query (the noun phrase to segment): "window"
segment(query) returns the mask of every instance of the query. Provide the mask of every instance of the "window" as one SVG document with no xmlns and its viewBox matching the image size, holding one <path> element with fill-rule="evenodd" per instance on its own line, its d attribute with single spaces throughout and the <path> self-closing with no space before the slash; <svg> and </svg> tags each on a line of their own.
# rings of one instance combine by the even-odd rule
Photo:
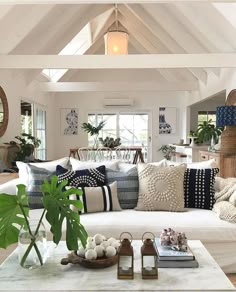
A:
<svg viewBox="0 0 236 292">
<path fill-rule="evenodd" d="M 217 125 L 216 124 L 216 112 L 214 111 L 199 111 L 198 114 L 198 125 L 202 123 L 203 121 L 207 121 L 212 120 L 211 124 Z"/>
<path fill-rule="evenodd" d="M 30 134 L 40 139 L 41 143 L 39 147 L 35 149 L 35 157 L 38 159 L 45 160 L 46 158 L 46 110 L 37 105 L 26 101 L 21 101 L 21 133 L 25 133 Z"/>
<path fill-rule="evenodd" d="M 105 113 L 103 114 L 99 113 L 95 114 L 88 114 L 88 122 L 95 126 L 96 126 L 102 121 L 106 121 L 104 128 L 100 131 L 99 136 L 105 139 L 107 136 L 115 138 L 120 137 L 122 145 L 127 146 L 143 146 L 144 158 L 147 162 L 148 146 L 148 113 L 108 113 L 110 114 Z M 93 137 L 88 136 L 89 141 L 88 141 L 91 147 L 94 143 Z"/>
<path fill-rule="evenodd" d="M 46 111 L 42 109 L 38 108 L 36 108 L 36 124 L 35 122 L 36 137 L 40 139 L 41 141 L 40 147 L 36 148 L 35 154 L 36 158 L 43 160 L 47 159 L 46 158 Z"/>
</svg>

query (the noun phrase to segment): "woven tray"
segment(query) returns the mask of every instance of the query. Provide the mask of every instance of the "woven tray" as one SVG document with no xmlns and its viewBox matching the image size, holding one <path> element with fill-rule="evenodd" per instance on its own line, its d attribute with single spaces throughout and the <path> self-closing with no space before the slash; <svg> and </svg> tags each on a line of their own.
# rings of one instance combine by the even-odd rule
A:
<svg viewBox="0 0 236 292">
<path fill-rule="evenodd" d="M 118 255 L 108 258 L 103 257 L 95 260 L 89 260 L 81 257 L 76 254 L 76 252 L 71 252 L 73 253 L 68 254 L 68 257 L 61 260 L 61 264 L 64 265 L 66 265 L 70 263 L 73 264 L 79 264 L 84 267 L 93 269 L 97 269 L 109 267 L 116 264 L 118 261 Z"/>
</svg>

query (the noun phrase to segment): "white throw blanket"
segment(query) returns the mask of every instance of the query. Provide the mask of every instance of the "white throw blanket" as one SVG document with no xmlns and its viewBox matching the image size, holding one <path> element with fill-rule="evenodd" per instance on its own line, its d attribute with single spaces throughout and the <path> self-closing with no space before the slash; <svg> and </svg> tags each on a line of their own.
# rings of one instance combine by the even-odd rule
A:
<svg viewBox="0 0 236 292">
<path fill-rule="evenodd" d="M 231 178 L 229 179 L 221 179 L 220 184 L 221 188 L 222 187 L 220 191 L 215 193 L 215 195 L 216 203 L 214 204 L 213 211 L 216 212 L 220 219 L 228 221 L 234 223 L 236 223 L 236 178 Z"/>
</svg>

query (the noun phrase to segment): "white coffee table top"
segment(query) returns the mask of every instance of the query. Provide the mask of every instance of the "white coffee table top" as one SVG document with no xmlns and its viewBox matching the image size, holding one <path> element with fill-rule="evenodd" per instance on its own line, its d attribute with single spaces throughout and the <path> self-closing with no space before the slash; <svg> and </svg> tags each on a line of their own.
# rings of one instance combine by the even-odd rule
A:
<svg viewBox="0 0 236 292">
<path fill-rule="evenodd" d="M 122 291 L 162 291 L 166 290 L 171 291 L 221 291 L 236 291 L 234 287 L 212 257 L 205 248 L 200 241 L 189 241 L 189 245 L 196 257 L 199 263 L 199 268 L 192 269 L 188 268 L 184 269 L 159 269 L 159 278 L 156 280 L 142 280 L 140 271 L 141 269 L 141 258 L 140 253 L 141 241 L 133 241 L 134 253 L 134 272 L 135 270 L 134 280 L 117 280 L 117 265 L 104 269 L 91 270 L 77 265 L 70 265 L 64 266 L 60 264 L 61 258 L 66 257 L 67 253 L 65 242 L 61 242 L 56 249 L 51 244 L 50 255 L 45 265 L 41 268 L 33 270 L 25 270 L 19 266 L 17 256 L 17 250 L 14 251 L 0 267 L 0 290 L 46 290 L 69 291 L 73 290 L 82 291 L 111 291 L 115 290 Z"/>
</svg>

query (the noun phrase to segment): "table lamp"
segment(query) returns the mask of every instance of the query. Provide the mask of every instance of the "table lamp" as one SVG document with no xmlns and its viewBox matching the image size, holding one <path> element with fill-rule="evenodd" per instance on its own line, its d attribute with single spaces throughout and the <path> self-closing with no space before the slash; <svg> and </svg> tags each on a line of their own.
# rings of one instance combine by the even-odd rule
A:
<svg viewBox="0 0 236 292">
<path fill-rule="evenodd" d="M 236 88 L 229 93 L 229 94 L 226 101 L 226 105 L 224 106 L 217 107 L 216 112 L 216 126 L 219 127 L 225 127 L 224 130 L 221 135 L 221 146 L 220 150 L 223 152 L 228 153 L 236 153 Z"/>
</svg>

